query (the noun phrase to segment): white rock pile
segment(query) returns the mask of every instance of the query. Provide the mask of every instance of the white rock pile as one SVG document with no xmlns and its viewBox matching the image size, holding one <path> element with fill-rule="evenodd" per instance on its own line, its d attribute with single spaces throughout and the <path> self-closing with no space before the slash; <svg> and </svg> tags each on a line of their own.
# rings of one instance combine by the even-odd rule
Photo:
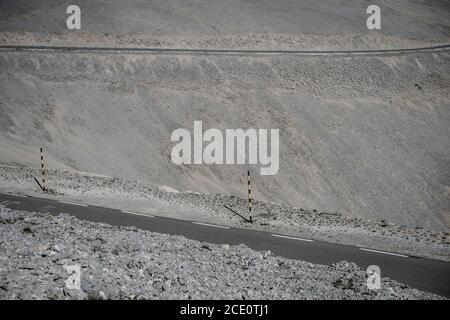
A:
<svg viewBox="0 0 450 320">
<path fill-rule="evenodd" d="M 242 245 L 235 246 L 210 244 L 186 239 L 181 236 L 174 236 L 149 232 L 130 227 L 119 227 L 79 220 L 63 213 L 55 217 L 46 213 L 33 213 L 11 210 L 0 205 L 0 299 L 439 299 L 440 297 L 411 288 L 383 277 L 381 290 L 369 290 L 366 285 L 366 273 L 355 264 L 342 261 L 330 266 L 318 265 L 274 256 L 270 251 L 259 252 Z M 81 267 L 80 288 L 74 288 L 66 283 L 69 277 L 66 268 L 73 265 Z"/>
</svg>

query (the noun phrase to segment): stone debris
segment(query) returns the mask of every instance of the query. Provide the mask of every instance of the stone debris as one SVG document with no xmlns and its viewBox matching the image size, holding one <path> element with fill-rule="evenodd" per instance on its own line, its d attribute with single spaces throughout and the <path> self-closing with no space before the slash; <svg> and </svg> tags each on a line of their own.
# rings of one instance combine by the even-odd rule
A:
<svg viewBox="0 0 450 320">
<path fill-rule="evenodd" d="M 159 186 L 150 183 L 69 170 L 48 169 L 48 178 L 58 195 L 41 194 L 32 178 L 40 173 L 38 169 L 0 165 L 0 191 L 12 191 L 60 200 L 78 202 L 120 209 L 134 207 L 129 211 L 140 212 L 147 212 L 149 208 L 161 208 L 157 215 L 186 219 L 184 215 L 176 215 L 176 211 L 188 212 L 192 214 L 189 219 L 244 228 L 262 229 L 269 232 L 288 234 L 300 237 L 364 247 L 446 261 L 450 261 L 450 232 L 420 227 L 411 227 L 382 220 L 371 220 L 359 217 L 349 216 L 345 213 L 331 212 L 295 207 L 284 204 L 254 200 L 252 210 L 253 224 L 246 223 L 243 219 L 226 209 L 225 205 L 241 213 L 247 213 L 247 198 L 232 195 L 185 192 L 174 193 L 160 190 Z"/>
<path fill-rule="evenodd" d="M 120 227 L 84 221 L 65 214 L 54 217 L 46 213 L 15 211 L 0 205 L 0 299 L 216 299 L 442 299 L 438 296 L 420 291 L 383 277 L 380 290 L 369 290 L 366 285 L 366 273 L 355 264 L 343 261 L 327 266 L 314 264 L 275 256 L 269 251 L 255 251 L 244 245 L 230 246 L 226 244 L 219 245 L 189 240 L 183 237 L 149 232 L 130 227 Z M 77 287 L 77 273 L 68 274 L 69 266 L 79 266 L 79 286 Z M 29 227 L 33 232 L 22 232 Z"/>
</svg>

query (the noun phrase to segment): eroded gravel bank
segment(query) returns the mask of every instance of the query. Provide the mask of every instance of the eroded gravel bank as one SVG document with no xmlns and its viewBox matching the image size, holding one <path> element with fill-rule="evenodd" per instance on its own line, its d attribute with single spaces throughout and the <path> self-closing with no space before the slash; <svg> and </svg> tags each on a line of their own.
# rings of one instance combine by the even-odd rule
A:
<svg viewBox="0 0 450 320">
<path fill-rule="evenodd" d="M 167 187 L 119 178 L 65 170 L 47 170 L 47 183 L 55 192 L 51 194 L 43 194 L 32 178 L 40 175 L 39 169 L 23 167 L 4 166 L 0 165 L 0 191 L 22 193 L 54 199 L 79 202 L 113 208 L 170 217 L 269 231 L 326 241 L 358 246 L 447 261 L 450 259 L 450 233 L 443 231 L 437 231 L 419 227 L 413 228 L 377 219 L 371 220 L 349 216 L 340 212 L 324 212 L 319 210 L 293 207 L 287 205 L 260 201 L 254 201 L 253 215 L 254 223 L 248 224 L 225 208 L 226 205 L 246 215 L 246 199 L 232 195 L 210 194 L 203 194 L 191 192 L 166 192 Z"/>
<path fill-rule="evenodd" d="M 424 293 L 383 277 L 381 290 L 369 290 L 366 285 L 366 274 L 357 265 L 343 261 L 329 266 L 318 265 L 274 256 L 269 252 L 257 252 L 243 245 L 235 246 L 207 244 L 177 236 L 158 234 L 127 227 L 118 227 L 82 221 L 64 214 L 54 217 L 48 214 L 13 211 L 0 205 L 0 299 L 245 299 L 439 299 L 436 295 Z M 68 276 L 65 266 L 81 265 L 81 289 L 68 289 L 65 284 Z"/>
</svg>

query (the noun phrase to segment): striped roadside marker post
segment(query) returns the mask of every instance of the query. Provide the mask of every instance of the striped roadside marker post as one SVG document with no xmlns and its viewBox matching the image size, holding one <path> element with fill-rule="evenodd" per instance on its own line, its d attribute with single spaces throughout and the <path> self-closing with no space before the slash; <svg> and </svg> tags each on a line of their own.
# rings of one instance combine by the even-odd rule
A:
<svg viewBox="0 0 450 320">
<path fill-rule="evenodd" d="M 248 208 L 250 216 L 249 217 L 250 223 L 252 220 L 251 214 L 252 208 L 252 198 L 251 189 L 250 174 L 250 170 L 248 170 L 247 173 L 248 191 Z"/>
<path fill-rule="evenodd" d="M 45 183 L 45 172 L 44 165 L 43 150 L 41 146 L 40 150 L 41 160 L 41 164 L 42 180 L 42 187 L 45 193 L 46 190 Z"/>
</svg>

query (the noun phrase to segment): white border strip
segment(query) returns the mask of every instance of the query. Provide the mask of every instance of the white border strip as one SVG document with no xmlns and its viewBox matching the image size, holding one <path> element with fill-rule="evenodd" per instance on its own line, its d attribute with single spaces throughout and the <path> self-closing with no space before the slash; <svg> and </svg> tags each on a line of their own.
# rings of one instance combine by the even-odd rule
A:
<svg viewBox="0 0 450 320">
<path fill-rule="evenodd" d="M 64 204 L 75 205 L 85 207 L 89 206 L 85 204 L 84 204 L 69 202 L 61 201 L 57 201 Z"/>
<path fill-rule="evenodd" d="M 229 227 L 217 225 L 205 223 L 197 222 L 191 222 L 194 224 L 202 225 L 207 226 L 221 228 L 225 229 L 229 229 Z"/>
<path fill-rule="evenodd" d="M 153 218 L 155 216 L 140 213 L 132 212 L 131 211 L 121 210 L 121 212 L 129 214 L 141 216 Z"/>
<path fill-rule="evenodd" d="M 270 234 L 275 237 L 285 238 L 289 239 L 302 241 L 309 242 L 313 242 L 313 240 L 300 238 L 288 236 L 275 234 Z"/>
<path fill-rule="evenodd" d="M 409 256 L 405 255 L 394 253 L 383 251 L 376 250 L 364 248 L 359 248 L 360 250 L 372 252 L 383 254 L 392 255 L 406 258 Z"/>
<path fill-rule="evenodd" d="M 11 193 L 7 193 L 10 195 L 16 196 L 19 197 L 23 197 L 27 198 L 30 196 L 17 194 Z"/>
</svg>

